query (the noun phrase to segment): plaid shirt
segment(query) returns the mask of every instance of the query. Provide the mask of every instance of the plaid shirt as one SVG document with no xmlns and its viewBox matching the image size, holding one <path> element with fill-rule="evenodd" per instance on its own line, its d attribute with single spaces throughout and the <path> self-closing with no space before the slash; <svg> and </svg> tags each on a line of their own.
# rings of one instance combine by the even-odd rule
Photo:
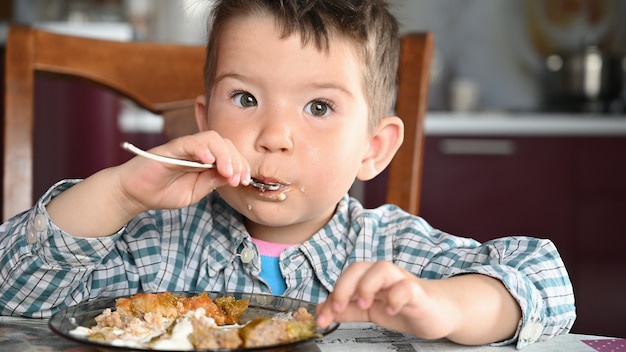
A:
<svg viewBox="0 0 626 352">
<path fill-rule="evenodd" d="M 260 265 L 258 251 L 244 225 L 242 216 L 229 206 L 214 192 L 195 205 L 183 209 L 151 211 L 141 214 L 112 236 L 90 239 L 73 237 L 63 232 L 50 221 L 44 207 L 50 199 L 78 181 L 68 180 L 53 186 L 32 209 L 13 218 L 0 227 L 0 314 L 34 317 L 47 317 L 59 309 L 98 297 L 126 295 L 148 291 L 238 291 L 271 294 L 270 287 L 259 277 Z M 516 336 L 505 343 L 516 341 L 518 347 L 569 331 L 575 319 L 574 299 L 571 284 L 559 254 L 551 241 L 525 237 L 506 237 L 481 244 L 473 240 L 450 235 L 433 228 L 420 217 L 413 216 L 394 206 L 387 205 L 372 210 L 364 209 L 358 201 L 347 196 L 340 201 L 333 219 L 307 241 L 282 252 L 280 267 L 287 286 L 284 296 L 315 302 L 322 302 L 332 290 L 341 272 L 356 261 L 390 261 L 422 278 L 439 279 L 466 273 L 481 273 L 501 280 L 520 305 L 523 315 Z M 246 248 L 255 254 L 251 261 L 242 260 L 241 251 Z"/>
</svg>

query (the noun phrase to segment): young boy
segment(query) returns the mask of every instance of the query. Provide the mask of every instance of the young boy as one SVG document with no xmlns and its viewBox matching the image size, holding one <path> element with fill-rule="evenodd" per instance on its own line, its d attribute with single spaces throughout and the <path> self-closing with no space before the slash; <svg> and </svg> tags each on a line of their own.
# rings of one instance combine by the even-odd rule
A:
<svg viewBox="0 0 626 352">
<path fill-rule="evenodd" d="M 174 166 L 136 157 L 121 165 L 101 171 L 84 180 L 65 180 L 52 187 L 31 210 L 16 216 L 0 227 L 0 313 L 43 318 L 62 308 L 97 297 L 126 295 L 146 291 L 244 291 L 281 295 L 318 302 L 318 324 L 364 320 L 426 338 L 447 338 L 462 344 L 515 343 L 519 347 L 569 331 L 575 319 L 572 288 L 562 261 L 551 241 L 520 237 L 500 239 L 483 244 L 437 231 L 421 219 L 390 205 L 368 211 L 346 194 L 355 178 L 368 181 L 386 167 L 402 141 L 403 127 L 400 118 L 386 115 L 392 106 L 399 49 L 397 24 L 382 0 L 216 0 L 206 63 L 206 96 L 197 99 L 196 118 L 200 133 L 179 138 L 151 150 L 158 154 L 216 164 L 211 170 Z M 262 186 L 251 186 L 251 178 Z"/>
</svg>

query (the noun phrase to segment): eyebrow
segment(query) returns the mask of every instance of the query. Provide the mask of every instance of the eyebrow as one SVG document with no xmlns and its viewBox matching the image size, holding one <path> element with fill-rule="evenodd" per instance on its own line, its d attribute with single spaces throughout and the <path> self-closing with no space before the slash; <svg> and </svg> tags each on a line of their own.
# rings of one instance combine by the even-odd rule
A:
<svg viewBox="0 0 626 352">
<path fill-rule="evenodd" d="M 331 82 L 325 82 L 321 83 L 312 83 L 307 86 L 316 89 L 322 89 L 337 90 L 342 92 L 352 97 L 355 95 L 349 90 L 345 88 L 341 85 Z M 224 79 L 230 78 L 242 81 L 247 81 L 246 76 L 233 72 L 226 72 L 215 76 L 214 82 L 218 82 Z"/>
<path fill-rule="evenodd" d="M 321 83 L 317 84 L 315 83 L 311 84 L 312 87 L 318 89 L 327 89 L 338 90 L 350 96 L 351 97 L 354 95 L 350 90 L 346 89 L 341 85 L 336 84 L 331 82 L 332 83 Z"/>
<path fill-rule="evenodd" d="M 214 81 L 217 82 L 222 80 L 226 78 L 232 78 L 240 80 L 245 81 L 245 76 L 235 73 L 231 72 L 228 72 L 218 75 L 215 76 Z"/>
</svg>

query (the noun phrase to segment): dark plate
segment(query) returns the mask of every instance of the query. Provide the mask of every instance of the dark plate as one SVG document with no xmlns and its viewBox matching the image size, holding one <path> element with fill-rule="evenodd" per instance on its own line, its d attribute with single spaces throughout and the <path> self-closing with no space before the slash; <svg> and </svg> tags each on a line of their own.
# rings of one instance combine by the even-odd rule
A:
<svg viewBox="0 0 626 352">
<path fill-rule="evenodd" d="M 82 303 L 57 312 L 49 320 L 49 328 L 55 333 L 65 338 L 98 348 L 122 351 L 154 351 L 156 350 L 115 346 L 110 344 L 93 341 L 73 335 L 69 332 L 79 326 L 91 327 L 96 325 L 94 318 L 107 308 L 113 308 L 118 297 L 113 298 L 104 298 Z M 271 317 L 280 312 L 294 312 L 301 307 L 305 307 L 311 314 L 315 315 L 316 304 L 296 299 L 260 294 L 217 292 L 207 292 L 210 298 L 231 296 L 237 299 L 249 299 L 249 309 L 240 317 L 240 322 L 246 322 L 256 317 Z M 195 351 L 227 351 L 231 352 L 242 351 L 288 350 L 292 347 L 315 340 L 317 336 L 286 343 L 260 347 L 231 349 L 209 350 L 191 350 Z M 336 330 L 339 324 L 333 324 L 326 329 L 316 329 L 321 336 L 326 335 Z M 171 292 L 175 295 L 188 296 L 194 296 L 200 294 L 196 292 Z M 159 351 L 174 352 L 166 350 L 157 350 Z M 303 348 L 309 351 L 310 348 Z"/>
</svg>

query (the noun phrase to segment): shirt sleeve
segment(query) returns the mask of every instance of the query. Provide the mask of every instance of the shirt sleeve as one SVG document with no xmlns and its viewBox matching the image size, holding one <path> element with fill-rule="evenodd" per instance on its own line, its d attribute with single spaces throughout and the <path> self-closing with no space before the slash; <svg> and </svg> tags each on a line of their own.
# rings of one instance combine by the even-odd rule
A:
<svg viewBox="0 0 626 352">
<path fill-rule="evenodd" d="M 473 265 L 464 270 L 465 272 L 485 274 L 500 280 L 514 297 L 522 309 L 522 317 L 515 335 L 512 339 L 502 344 L 516 342 L 517 348 L 522 348 L 531 343 L 548 339 L 554 336 L 569 332 L 575 320 L 575 311 L 573 289 L 564 264 L 553 242 L 549 240 L 524 237 L 509 237 L 490 241 L 477 248 L 478 256 L 485 259 L 485 265 Z"/>
<path fill-rule="evenodd" d="M 0 314 L 42 318 L 50 316 L 55 310 L 84 301 L 89 297 L 89 275 L 115 247 L 115 241 L 123 229 L 111 236 L 96 238 L 78 238 L 65 233 L 51 222 L 45 207 L 54 197 L 80 181 L 76 180 L 67 180 L 58 183 L 49 189 L 33 208 L 15 216 L 0 226 Z"/>
<path fill-rule="evenodd" d="M 523 314 L 515 334 L 511 339 L 495 345 L 499 345 L 515 343 L 518 349 L 534 342 L 548 339 L 554 336 L 569 332 L 576 318 L 573 290 L 566 268 L 553 242 L 549 240 L 522 236 L 500 238 L 480 244 L 474 240 L 453 236 L 431 228 L 424 221 L 417 237 L 414 230 L 407 236 L 397 239 L 396 246 L 398 252 L 403 252 L 398 257 L 398 262 L 408 270 L 426 278 L 437 279 L 472 273 L 487 275 L 501 281 L 518 303 Z"/>
</svg>

